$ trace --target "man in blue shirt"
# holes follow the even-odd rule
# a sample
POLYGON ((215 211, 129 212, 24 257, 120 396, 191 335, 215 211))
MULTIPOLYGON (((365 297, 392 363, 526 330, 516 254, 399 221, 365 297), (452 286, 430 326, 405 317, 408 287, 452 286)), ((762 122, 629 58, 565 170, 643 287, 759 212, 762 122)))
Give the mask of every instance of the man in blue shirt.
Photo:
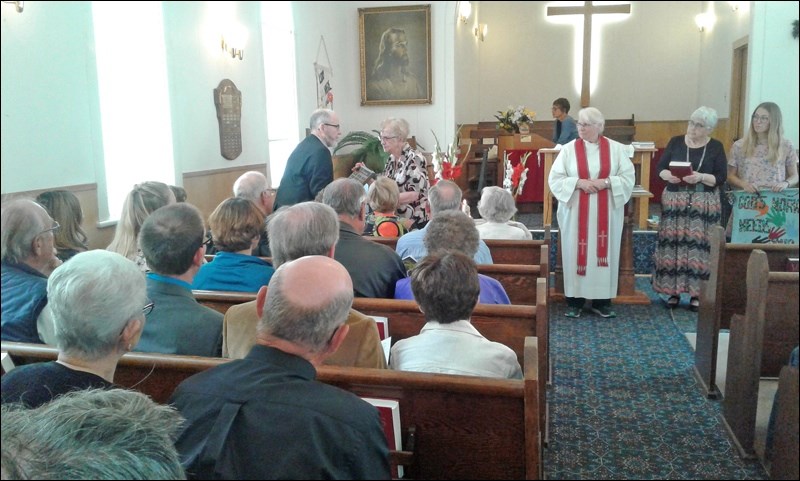
POLYGON ((157 209, 143 223, 139 236, 139 244, 151 270, 146 276, 148 297, 156 306, 148 316, 141 338, 135 350, 145 352, 213 357, 221 357, 222 335, 222 314, 198 303, 193 296, 191 283, 204 261, 206 246, 204 242, 205 227, 200 212, 196 207, 186 203, 176 203, 157 209))
POLYGON ((576 122, 568 113, 570 109, 570 102, 565 98, 558 98, 553 102, 552 109, 552 116, 556 119, 554 126, 553 142, 560 145, 566 144, 578 138, 578 132, 576 122))
MULTIPOLYGON (((456 183, 446 180, 441 180, 429 190, 429 203, 431 218, 435 218, 438 213, 450 210, 460 210, 462 198, 462 191, 456 183)), ((427 231, 427 226, 422 229, 410 232, 399 238, 396 247, 396 252, 405 263, 411 257, 413 264, 419 262, 426 256, 428 252, 423 240, 427 231)), ((478 249, 473 258, 476 264, 494 264, 488 246, 480 239, 478 249)))

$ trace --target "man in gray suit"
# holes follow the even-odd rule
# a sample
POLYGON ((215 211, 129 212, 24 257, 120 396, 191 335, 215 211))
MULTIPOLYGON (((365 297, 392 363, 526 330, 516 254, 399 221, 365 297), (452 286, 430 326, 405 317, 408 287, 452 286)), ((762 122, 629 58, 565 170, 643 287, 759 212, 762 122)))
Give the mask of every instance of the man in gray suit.
POLYGON ((206 247, 204 240, 205 227, 200 212, 196 207, 186 203, 178 203, 162 207, 151 214, 143 223, 139 236, 139 243, 151 271, 146 275, 147 293, 150 300, 156 304, 153 311, 149 314, 140 340, 136 347, 136 351, 215 357, 221 356, 223 314, 199 304, 194 298, 191 289, 192 280, 203 263, 206 247))

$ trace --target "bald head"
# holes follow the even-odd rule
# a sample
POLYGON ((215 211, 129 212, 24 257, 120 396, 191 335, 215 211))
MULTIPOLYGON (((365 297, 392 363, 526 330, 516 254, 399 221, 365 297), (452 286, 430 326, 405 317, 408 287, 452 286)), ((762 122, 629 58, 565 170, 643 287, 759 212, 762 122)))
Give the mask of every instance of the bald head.
POLYGON ((316 352, 324 350, 335 330, 345 323, 353 300, 353 284, 347 271, 339 262, 324 256, 308 256, 282 264, 271 278, 264 312, 258 326, 259 332, 285 340, 316 352))

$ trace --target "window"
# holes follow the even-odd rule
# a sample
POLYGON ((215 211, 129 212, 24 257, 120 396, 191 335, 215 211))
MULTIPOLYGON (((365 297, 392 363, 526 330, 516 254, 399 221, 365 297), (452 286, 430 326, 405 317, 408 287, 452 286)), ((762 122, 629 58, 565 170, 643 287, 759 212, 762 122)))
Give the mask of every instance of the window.
POLYGON ((105 203, 102 198, 103 188, 99 189, 100 220, 115 221, 119 218, 125 197, 136 183, 151 180, 174 184, 174 163, 162 9, 162 2, 92 2, 105 176, 105 203))
POLYGON ((267 124, 269 147, 269 168, 273 187, 277 187, 282 177, 288 157, 299 141, 297 131, 298 119, 295 68, 295 44, 291 3, 287 1, 261 2, 262 20, 262 32, 265 72, 267 124))

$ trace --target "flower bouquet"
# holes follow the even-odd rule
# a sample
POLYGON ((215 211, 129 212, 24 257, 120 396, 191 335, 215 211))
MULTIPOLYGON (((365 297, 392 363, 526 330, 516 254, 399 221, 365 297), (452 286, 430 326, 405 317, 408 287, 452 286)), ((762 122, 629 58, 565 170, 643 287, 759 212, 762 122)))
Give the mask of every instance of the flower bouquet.
MULTIPOLYGON (((460 127, 456 133, 453 143, 449 144, 446 150, 442 150, 436 134, 432 131, 435 141, 435 147, 432 156, 435 178, 431 181, 431 185, 435 185, 440 180, 454 180, 460 177, 463 165, 459 165, 459 141, 460 127)), ((466 158, 471 146, 468 146, 467 151, 461 158, 466 158)))
POLYGON ((523 106, 519 106, 515 108, 510 107, 505 111, 498 111, 499 115, 495 115, 495 117, 499 122, 499 128, 500 128, 512 133, 520 133, 520 124, 526 124, 532 122, 536 116, 535 112, 527 109, 523 106))
POLYGON ((503 188, 512 194, 513 198, 516 200, 518 195, 522 193, 527 177, 528 170, 527 165, 527 161, 531 154, 531 152, 526 152, 520 159, 519 163, 515 166, 513 166, 507 152, 504 156, 505 174, 503 184, 503 188))

